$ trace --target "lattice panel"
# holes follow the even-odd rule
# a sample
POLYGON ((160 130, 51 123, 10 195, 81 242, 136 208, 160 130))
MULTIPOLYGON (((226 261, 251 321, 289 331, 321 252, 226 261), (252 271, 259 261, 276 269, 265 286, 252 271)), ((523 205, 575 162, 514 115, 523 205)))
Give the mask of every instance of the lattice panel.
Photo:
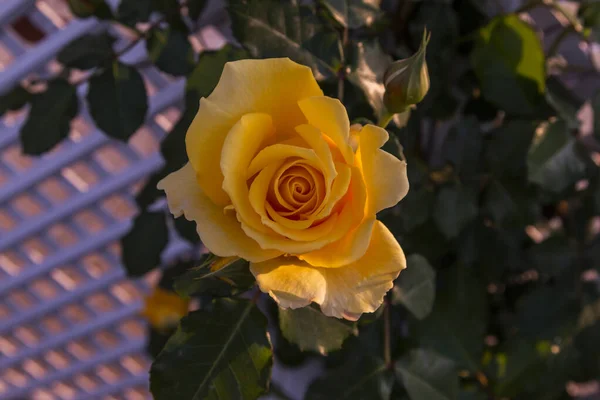
MULTIPOLYGON (((17 135, 28 111, 8 113, 0 124, 0 399, 146 399, 149 361, 144 351, 146 342, 144 322, 138 317, 147 283, 126 280, 121 264, 118 241, 129 229, 137 209, 133 196, 150 173, 161 167, 163 162, 158 152, 160 140, 179 118, 184 81, 167 76, 152 67, 141 69, 149 96, 148 120, 127 145, 109 139, 96 129, 80 99, 80 115, 73 121, 70 136, 52 151, 38 158, 23 156, 17 135)), ((3 0, 0 6, 0 92, 24 79, 52 77, 59 67, 54 60, 57 52, 70 41, 86 33, 108 28, 122 39, 116 45, 123 47, 133 39, 125 33, 94 19, 74 20, 64 0, 3 0), (24 36, 19 26, 24 17, 35 29, 24 36)), ((199 51, 209 42, 212 48, 220 47, 223 40, 215 27, 208 26, 190 40, 199 51)), ((122 57, 127 63, 138 63, 146 58, 142 42, 122 57)), ((182 241, 173 240, 163 258, 168 260, 190 249, 182 241)), ((81 99, 87 89, 85 84, 77 88, 81 99)))

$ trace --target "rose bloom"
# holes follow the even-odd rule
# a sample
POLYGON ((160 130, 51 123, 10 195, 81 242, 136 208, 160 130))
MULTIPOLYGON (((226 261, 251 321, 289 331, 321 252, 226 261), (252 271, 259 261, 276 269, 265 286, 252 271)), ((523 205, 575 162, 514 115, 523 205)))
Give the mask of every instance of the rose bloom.
POLYGON ((308 67, 297 64, 287 59, 245 60, 227 63, 217 86, 209 97, 201 99, 198 113, 187 132, 186 145, 189 163, 160 182, 157 186, 166 192, 170 210, 177 217, 181 215, 197 223, 197 231, 205 247, 217 256, 237 256, 247 260, 261 290, 271 296, 282 308, 298 308, 317 302, 325 315, 355 320, 364 312, 373 312, 381 305, 383 298, 406 263, 403 251, 390 231, 376 219, 376 213, 395 204, 405 196, 409 187, 405 163, 379 148, 389 139, 386 130, 372 125, 350 125, 346 109, 339 100, 324 96, 308 67))

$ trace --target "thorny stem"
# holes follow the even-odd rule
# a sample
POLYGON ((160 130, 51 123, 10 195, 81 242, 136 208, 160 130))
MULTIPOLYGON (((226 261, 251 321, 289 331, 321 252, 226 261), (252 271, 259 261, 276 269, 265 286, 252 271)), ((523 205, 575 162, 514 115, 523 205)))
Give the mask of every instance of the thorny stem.
POLYGON ((389 295, 386 295, 384 302, 384 316, 383 314, 384 322, 384 360, 386 368, 390 369, 392 368, 391 351, 391 334, 390 329, 391 331, 390 320, 390 302, 389 295))

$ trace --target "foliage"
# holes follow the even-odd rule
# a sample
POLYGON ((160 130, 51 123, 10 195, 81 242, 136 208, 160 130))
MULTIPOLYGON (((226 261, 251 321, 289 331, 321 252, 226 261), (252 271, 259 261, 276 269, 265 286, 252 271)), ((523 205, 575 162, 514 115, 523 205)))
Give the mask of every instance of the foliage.
MULTIPOLYGON (((236 43, 196 55, 189 38, 211 3, 203 0, 122 0, 115 8, 104 0, 68 0, 71 10, 78 18, 102 18, 140 36, 118 52, 110 32, 81 37, 64 48, 56 58, 64 69, 46 82, 25 83, 0 97, 0 115, 27 107, 28 114, 19 134, 25 154, 42 155, 68 136, 70 123, 80 109, 77 94, 82 92, 97 128, 114 139, 128 141, 148 117, 148 96, 140 66, 127 64, 121 57, 136 43, 145 39, 149 62, 161 73, 186 79, 184 111, 160 147, 165 166, 151 177, 136 198, 140 211, 122 242, 122 260, 130 276, 141 276, 161 265, 165 289, 196 301, 201 307, 182 319, 177 330, 152 331, 150 351, 156 357, 151 372, 151 388, 156 399, 253 399, 277 388, 269 383, 273 353, 282 364, 302 362, 304 351, 324 359, 326 370, 308 389, 306 399, 565 399, 565 383, 600 379, 598 280, 600 253, 597 219, 600 214, 600 177, 594 154, 600 134, 600 94, 586 100, 565 85, 560 72, 548 74, 563 33, 545 52, 538 28, 517 13, 499 13, 492 1, 463 0, 435 1, 317 0, 313 1, 231 0, 227 4, 236 43), (426 26, 431 35, 426 54, 431 86, 423 102, 392 119, 388 127, 391 139, 384 149, 407 159, 411 190, 404 200, 379 215, 400 241, 409 262, 381 309, 353 324, 325 317, 315 308, 275 311, 269 329, 259 305, 275 306, 256 290, 246 261, 205 255, 164 267, 160 259, 173 230, 196 247, 200 246, 194 225, 181 217, 174 221, 154 204, 163 195, 155 188, 158 181, 187 162, 184 136, 198 109, 199 98, 208 96, 216 85, 226 62, 244 58, 288 57, 311 67, 326 95, 341 98, 354 122, 376 121, 385 115, 383 76, 391 63, 416 53, 426 26), (595 114, 593 135, 582 135, 577 114, 585 106, 595 114), (72 70, 84 71, 82 80, 70 80, 72 70)), ((564 29, 588 42, 598 39, 598 3, 586 0, 577 14, 568 14, 556 1, 531 0, 522 8, 551 7, 570 23, 564 29)))

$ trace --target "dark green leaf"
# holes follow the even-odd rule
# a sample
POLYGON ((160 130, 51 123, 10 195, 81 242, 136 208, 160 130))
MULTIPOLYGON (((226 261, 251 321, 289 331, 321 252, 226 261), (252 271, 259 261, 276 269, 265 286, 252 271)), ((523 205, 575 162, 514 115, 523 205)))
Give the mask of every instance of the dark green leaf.
POLYGON ((72 86, 65 80, 59 78, 48 82, 46 91, 32 96, 31 101, 31 107, 27 119, 20 132, 20 136, 23 152, 30 155, 39 155, 48 151, 68 136, 70 129, 70 122, 78 113, 78 102, 76 88, 72 86))
POLYGON ((170 339, 151 367, 150 376, 150 387, 155 400, 189 400, 212 399, 227 400, 231 399, 250 400, 258 398, 266 389, 268 383, 272 358, 272 350, 266 335, 266 320, 253 302, 229 299, 215 300, 211 310, 201 310, 193 312, 183 318, 177 331, 170 339))
POLYGON ((575 325, 579 309, 574 288, 562 282, 555 285, 541 287, 529 293, 518 302, 517 309, 517 324, 520 336, 531 339, 539 339, 552 340, 569 332, 575 325))
POLYGON ((122 253, 122 260, 125 268, 129 276, 136 277, 143 275, 160 265, 161 254, 167 244, 168 238, 168 230, 164 213, 160 212, 142 212, 134 219, 132 229, 121 239, 122 253))
POLYGON ((531 175, 530 180, 549 192, 556 193, 560 193, 573 187, 578 181, 586 176, 587 160, 587 151, 578 141, 571 139, 561 148, 545 160, 545 164, 537 169, 533 175, 531 175))
POLYGON ((107 33, 103 33, 95 35, 85 35, 74 40, 61 50, 57 56, 57 61, 69 68, 76 68, 84 70, 106 65, 107 61, 111 61, 114 54, 112 47, 115 39, 107 33))
POLYGON ((166 29, 156 29, 152 30, 146 42, 146 46, 150 58, 159 69, 169 74, 177 76, 186 75, 193 69, 194 61, 194 52, 186 32, 176 29, 168 28, 166 29))
POLYGON ((72 13, 76 16, 80 18, 85 18, 94 16, 103 19, 111 19, 113 15, 111 10, 104 0, 67 0, 69 6, 72 13))
POLYGON ((507 181, 493 180, 487 185, 483 194, 482 214, 491 217, 497 227, 512 228, 510 227, 520 228, 525 225, 533 222, 539 211, 536 202, 536 198, 537 192, 530 186, 523 187, 522 183, 507 178, 507 181))
POLYGON ((192 20, 198 20, 200 16, 205 8, 207 3, 208 3, 208 0, 190 0, 192 1, 188 1, 188 11, 189 15, 192 20))
POLYGON ((249 290, 255 284, 255 279, 249 269, 249 263, 243 259, 232 260, 220 269, 212 270, 213 259, 209 258, 203 265, 191 269, 176 279, 174 285, 175 291, 182 296, 187 297, 198 294, 208 294, 218 296, 228 296, 249 290))
POLYGON ((561 81, 559 77, 555 76, 550 76, 546 82, 546 100, 556 111, 560 118, 567 122, 568 129, 577 129, 580 124, 578 113, 583 104, 580 98, 568 89, 561 81))
POLYGON ((406 197, 401 202, 399 205, 399 218, 403 223, 404 229, 409 232, 418 226, 426 222, 430 217, 435 199, 434 191, 424 186, 419 188, 411 187, 406 197))
POLYGON ((352 334, 356 334, 356 328, 351 324, 343 320, 326 316, 319 310, 311 306, 295 309, 279 309, 279 321, 280 327, 285 338, 289 341, 296 344, 303 351, 308 350, 322 353, 326 353, 335 350, 340 349, 345 339, 352 334))
POLYGON ((600 334, 600 323, 596 322, 596 323, 583 329, 582 331, 577 334, 574 341, 574 345, 582 355, 581 359, 582 365, 589 377, 597 377, 600 373, 600 349, 597 345, 600 334))
POLYGON ((341 361, 338 366, 328 371, 311 383, 305 395, 304 400, 327 400, 331 399, 348 400, 390 400, 394 381, 394 377, 381 358, 367 353, 358 338, 349 338, 341 351, 333 353, 329 357, 339 357, 341 361))
POLYGON ((432 348, 442 355, 456 362, 457 367, 467 369, 473 372, 477 371, 483 348, 484 335, 487 325, 487 296, 484 285, 472 275, 471 271, 463 267, 456 266, 439 272, 439 284, 434 306, 432 312, 423 320, 416 323, 415 328, 416 338, 422 347, 432 348))
POLYGON ((511 120, 505 122, 501 127, 496 129, 491 132, 485 146, 485 159, 491 171, 496 177, 525 178, 527 175, 527 168, 526 161, 529 148, 537 126, 535 122, 522 120, 511 120))
POLYGON ((392 304, 402 304, 419 319, 423 319, 430 313, 434 303, 435 295, 435 272, 425 257, 417 254, 414 254, 407 257, 407 269, 401 272, 392 291, 392 304))
POLYGON ((480 30, 472 59, 473 66, 480 82, 483 96, 489 101, 510 114, 517 115, 525 115, 532 114, 543 98, 546 77, 545 68, 545 58, 541 43, 537 35, 528 24, 520 20, 517 15, 512 14, 504 16, 497 17, 489 24, 480 30))
POLYGON ((234 34, 238 41, 244 45, 255 58, 288 57, 294 61, 312 67, 315 77, 319 80, 336 76, 336 72, 341 67, 342 51, 339 36, 335 31, 324 26, 310 7, 270 0, 253 0, 243 3, 239 0, 230 1, 229 7, 234 34))
POLYGON ((498 362, 496 382, 493 389, 495 394, 502 397, 513 397, 522 394, 527 386, 544 377, 545 369, 545 362, 550 355, 550 344, 547 342, 532 343, 521 340, 509 341, 503 348, 503 351, 497 359, 498 362))
POLYGON ((536 181, 536 176, 539 180, 541 172, 548 161, 566 145, 569 140, 566 123, 562 120, 542 124, 536 131, 536 136, 535 136, 528 153, 527 160, 529 180, 536 181))
POLYGON ((191 244, 196 244, 200 243, 200 239, 196 227, 196 222, 187 220, 185 217, 179 217, 175 219, 174 226, 178 234, 180 235, 191 244))
POLYGON ((119 62, 114 62, 112 68, 108 68, 100 74, 91 78, 87 99, 90 108, 90 112, 97 126, 109 136, 113 138, 125 141, 129 139, 143 123, 145 118, 148 107, 147 95, 142 77, 136 69, 119 62))
POLYGON ((460 176, 465 178, 472 177, 477 174, 481 173, 482 167, 483 135, 477 121, 474 117, 467 117, 456 124, 449 132, 442 149, 445 160, 453 165, 460 176))
POLYGON ((415 349, 398 361, 394 366, 396 373, 403 383, 412 400, 454 400, 458 398, 459 386, 458 375, 455 366, 453 362, 431 351, 422 349, 415 349))
POLYGON ((0 97, 0 116, 1 116, 8 111, 14 111, 18 110, 26 105, 30 100, 33 96, 25 89, 21 85, 17 86, 7 93, 1 96, 0 97))
POLYGON ((363 91, 365 96, 377 117, 381 116, 383 109, 383 97, 385 90, 383 83, 383 76, 387 67, 392 61, 389 55, 385 54, 382 50, 377 41, 365 41, 356 43, 356 48, 353 53, 353 63, 354 67, 348 77, 351 82, 363 91))
POLYGON ((121 0, 117 10, 117 17, 120 22, 130 26, 135 26, 136 23, 143 22, 147 22, 150 18, 152 10, 152 0, 121 0))
POLYGON ((379 6, 378 2, 371 0, 322 0, 322 2, 332 15, 336 21, 344 27, 351 29, 356 29, 365 26, 370 26, 380 14, 379 6))
POLYGON ((558 276, 567 269, 572 267, 576 259, 576 253, 574 248, 570 245, 568 237, 559 234, 555 234, 546 239, 542 242, 531 247, 528 251, 532 264, 531 266, 535 268, 541 273, 552 276, 558 276))
POLYGON ((189 76, 186 85, 186 93, 193 93, 196 97, 187 101, 188 105, 193 102, 197 103, 201 97, 208 97, 217 84, 222 73, 224 66, 227 62, 247 58, 247 53, 242 49, 236 48, 230 45, 227 45, 217 51, 208 51, 202 53, 196 66, 189 76))
POLYGON ((478 210, 475 191, 471 188, 464 186, 454 185, 452 186, 444 186, 440 188, 436 198, 433 214, 434 219, 441 232, 449 239, 456 237, 466 225, 478 215, 478 210))

